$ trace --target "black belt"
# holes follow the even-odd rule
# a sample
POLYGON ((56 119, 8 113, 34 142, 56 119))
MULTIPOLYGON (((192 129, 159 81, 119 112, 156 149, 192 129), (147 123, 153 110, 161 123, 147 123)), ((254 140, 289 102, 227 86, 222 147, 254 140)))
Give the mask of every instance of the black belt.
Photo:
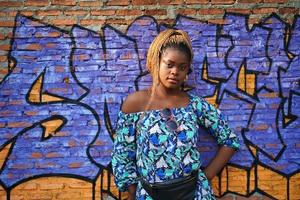
POLYGON ((176 200, 193 200, 195 195, 197 183, 198 173, 198 171, 194 171, 188 176, 187 176, 170 180, 164 182, 154 183, 150 183, 143 179, 141 179, 141 182, 142 186, 147 192, 154 200, 171 200, 169 199, 176 200))

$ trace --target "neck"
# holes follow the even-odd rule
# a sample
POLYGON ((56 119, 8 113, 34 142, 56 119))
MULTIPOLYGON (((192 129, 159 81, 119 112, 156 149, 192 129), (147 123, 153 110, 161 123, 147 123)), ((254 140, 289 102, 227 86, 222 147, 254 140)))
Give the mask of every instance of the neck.
POLYGON ((163 87, 160 83, 157 87, 156 85, 155 92, 155 94, 156 96, 164 98, 170 96, 177 96, 182 92, 180 88, 177 88, 171 89, 163 87))

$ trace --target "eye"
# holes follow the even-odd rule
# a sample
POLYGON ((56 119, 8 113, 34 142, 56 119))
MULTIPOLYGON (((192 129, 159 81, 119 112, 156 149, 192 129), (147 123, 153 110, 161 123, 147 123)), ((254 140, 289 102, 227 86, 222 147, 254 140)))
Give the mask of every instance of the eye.
POLYGON ((167 67, 170 68, 173 66, 171 63, 166 63, 167 67))
POLYGON ((180 65, 179 68, 179 69, 183 71, 188 67, 185 65, 180 65))

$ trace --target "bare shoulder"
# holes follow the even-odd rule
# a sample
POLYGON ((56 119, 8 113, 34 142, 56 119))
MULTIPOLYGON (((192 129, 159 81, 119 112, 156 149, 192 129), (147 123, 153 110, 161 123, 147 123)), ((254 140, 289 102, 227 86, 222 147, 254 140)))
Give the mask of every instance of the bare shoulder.
POLYGON ((122 109, 121 107, 122 112, 127 113, 132 113, 142 111, 145 106, 146 103, 148 102, 149 94, 147 91, 148 90, 140 90, 142 91, 137 91, 128 95, 122 105, 122 109))

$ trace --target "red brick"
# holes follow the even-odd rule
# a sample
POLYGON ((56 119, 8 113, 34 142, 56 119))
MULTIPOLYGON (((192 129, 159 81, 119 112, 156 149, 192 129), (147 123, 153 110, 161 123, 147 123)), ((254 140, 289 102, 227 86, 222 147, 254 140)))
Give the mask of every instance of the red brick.
MULTIPOLYGON (((2 77, 6 75, 7 75, 8 71, 8 69, 6 68, 1 69, 0 67, 0 75, 2 75, 2 77)), ((1 106, 1 105, 0 104, 0 106, 1 106)))
POLYGON ((103 141, 99 140, 98 140, 94 143, 92 143, 96 146, 106 145, 105 144, 103 141))
POLYGON ((39 169, 44 168, 46 168, 57 167, 59 164, 55 162, 48 162, 44 163, 37 163, 35 164, 35 168, 39 169))
POLYGON ((15 17, 17 13, 17 11, 2 11, 4 12, 0 12, 0 17, 15 17))
POLYGON ((209 3, 209 0, 185 0, 186 4, 204 4, 209 3))
MULTIPOLYGON (((32 190, 34 191, 38 189, 38 184, 36 183, 30 182, 29 184, 27 181, 27 183, 19 185, 18 188, 19 189, 22 191, 25 190, 32 190)), ((19 193, 18 195, 17 193, 18 197, 15 199, 20 199, 19 193)))
POLYGON ((25 2, 25 6, 48 6, 49 4, 48 0, 28 0, 25 2))
POLYGON ((249 9, 242 9, 234 8, 233 8, 226 9, 226 12, 229 12, 243 14, 251 14, 252 11, 249 9))
POLYGON ((11 166, 11 169, 29 169, 33 168, 33 164, 31 163, 26 163, 22 164, 15 164, 11 166))
POLYGON ((82 189, 83 188, 90 188, 90 186, 84 182, 82 181, 77 180, 79 181, 77 181, 73 180, 69 182, 68 185, 70 188, 82 189))
MULTIPOLYGON (((56 196, 57 199, 67 199, 65 200, 70 199, 74 199, 74 197, 80 197, 82 196, 80 190, 76 190, 78 191, 63 192, 58 193, 56 196)), ((35 198, 38 199, 40 198, 35 198)), ((48 198, 49 200, 49 197, 48 198)))
POLYGON ((25 16, 26 16, 30 17, 35 15, 35 11, 21 11, 20 13, 25 16))
POLYGON ((213 9, 199 9, 198 12, 200 15, 213 15, 224 14, 225 10, 223 9, 211 8, 213 9))
POLYGON ((9 122, 8 125, 8 127, 18 127, 23 128, 31 126, 33 124, 26 122, 9 122))
POLYGON ((70 147, 74 147, 79 145, 78 144, 76 140, 69 140, 68 142, 68 146, 70 147))
POLYGON ((35 34, 36 39, 37 38, 46 37, 51 37, 56 38, 61 36, 61 33, 59 32, 53 31, 55 32, 50 32, 45 35, 39 33, 35 34))
POLYGON ((65 72, 65 67, 63 66, 55 66, 55 72, 59 72, 57 73, 61 72, 65 72))
MULTIPOLYGON (((16 114, 17 113, 13 111, 3 110, 5 111, 1 111, 0 114, 1 117, 15 116, 16 114)), ((8 92, 9 94, 9 91, 8 92)))
POLYGON ((91 13, 92 16, 110 16, 115 15, 116 10, 92 10, 91 13))
POLYGON ((66 132, 61 131, 57 131, 59 132, 56 132, 55 136, 58 137, 65 137, 70 135, 69 132, 65 131, 66 132))
POLYGON ((61 35, 61 33, 59 32, 50 32, 50 34, 49 32, 47 36, 50 37, 60 37, 61 35))
POLYGON ((68 167, 71 168, 78 168, 82 166, 84 164, 81 162, 76 162, 69 164, 68 167))
POLYGON ((0 17, 5 17, 9 15, 9 12, 0 12, 0 17))
POLYGON ((74 0, 52 0, 51 4, 54 5, 70 6, 75 6, 76 5, 76 1, 74 0))
POLYGON ((132 0, 132 5, 155 5, 156 4, 156 0, 132 0))
POLYGON ((289 1, 287 0, 263 0, 263 3, 286 3, 289 1))
POLYGON ((0 45, 0 50, 10 50, 10 45, 8 44, 4 44, 0 45))
POLYGON ((218 24, 225 25, 223 24, 228 24, 228 21, 224 19, 209 19, 208 21, 209 23, 218 24))
POLYGON ((102 2, 98 1, 80 1, 79 4, 80 7, 97 7, 102 6, 102 2))
POLYGON ((126 25, 130 24, 131 21, 130 21, 123 19, 108 19, 107 18, 106 23, 111 24, 115 24, 126 25))
POLYGON ((57 158, 62 157, 64 156, 56 152, 50 152, 52 153, 47 153, 45 157, 48 158, 57 158))
POLYGON ((41 153, 35 152, 31 154, 31 157, 34 158, 42 158, 43 157, 41 153))
POLYGON ((7 56, 0 56, 0 62, 6 62, 7 60, 7 56))
POLYGON ((105 20, 103 19, 82 19, 81 21, 80 19, 80 24, 83 25, 100 25, 105 24, 105 20))
POLYGON ((167 11, 162 9, 158 9, 148 10, 148 9, 144 11, 144 14, 147 15, 167 15, 167 11))
POLYGON ((0 7, 21 7, 23 4, 23 2, 13 1, 1 1, 0 3, 0 7))
POLYGON ((123 5, 129 5, 130 1, 129 3, 129 0, 108 0, 106 4, 106 5, 111 6, 123 6, 121 5, 125 6, 123 5))
POLYGON ((161 5, 179 5, 184 4, 184 1, 182 0, 158 0, 158 4, 161 5))
POLYGON ((49 10, 45 11, 37 11, 37 15, 40 16, 57 16, 62 14, 62 11, 56 10, 49 10))
POLYGON ((38 112, 36 111, 25 111, 24 113, 25 115, 32 116, 37 115, 38 112))
POLYGON ((0 33, 0 40, 2 40, 6 38, 8 36, 2 33, 0 33))
POLYGON ((299 12, 299 8, 293 7, 286 7, 282 8, 279 8, 279 13, 282 14, 298 14, 299 12))
POLYGON ((264 0, 238 0, 238 3, 260 3, 264 0))
POLYGON ((116 13, 116 15, 127 16, 137 15, 141 15, 144 13, 140 10, 117 10, 116 13))
POLYGON ((266 124, 259 124, 255 126, 255 130, 266 130, 270 127, 266 124))
POLYGON ((68 10, 64 11, 65 15, 70 16, 81 16, 89 14, 88 13, 88 11, 81 10, 77 10, 71 11, 72 10, 66 11, 68 10))
MULTIPOLYGON (((40 189, 43 190, 50 191, 48 190, 52 191, 50 190, 56 190, 63 189, 65 187, 64 183, 56 183, 58 182, 50 183, 49 182, 46 184, 40 184, 40 189)), ((46 198, 47 199, 50 197, 46 198)), ((49 193, 48 191, 47 193, 49 193)))
POLYGON ((273 12, 277 12, 277 8, 273 8, 270 7, 266 8, 257 8, 252 10, 252 13, 255 14, 269 14, 273 12))
POLYGON ((170 25, 174 23, 174 19, 157 19, 157 22, 160 23, 170 24, 170 25))
POLYGON ((186 15, 196 15, 197 14, 197 10, 195 9, 179 9, 175 12, 177 12, 177 14, 186 15))
POLYGON ((211 0, 211 4, 215 4, 213 5, 220 4, 225 5, 234 4, 235 2, 235 0, 211 0))
POLYGON ((68 19, 64 18, 60 18, 56 19, 53 19, 51 23, 55 25, 72 25, 76 24, 76 20, 71 18, 68 19))
POLYGON ((13 37, 13 33, 11 32, 9 32, 7 36, 7 38, 12 39, 13 37))
POLYGON ((265 144, 265 145, 268 149, 271 148, 278 148, 278 144, 265 144))
POLYGON ((14 20, 2 20, 4 21, 0 21, 0 27, 14 27, 15 23, 14 20))
POLYGON ((26 46, 26 50, 41 50, 42 48, 42 46, 41 45, 36 43, 37 44, 30 44, 26 46))

